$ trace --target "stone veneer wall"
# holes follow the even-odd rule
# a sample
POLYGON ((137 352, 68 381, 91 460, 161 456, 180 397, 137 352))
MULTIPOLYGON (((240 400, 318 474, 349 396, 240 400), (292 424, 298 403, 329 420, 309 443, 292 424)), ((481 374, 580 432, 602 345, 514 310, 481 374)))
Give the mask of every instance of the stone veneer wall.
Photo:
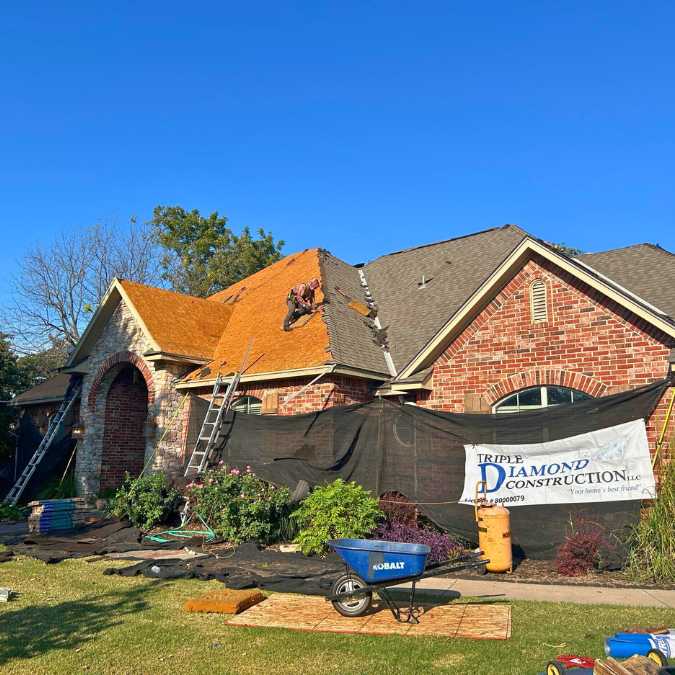
POLYGON ((120 301, 93 348, 87 364, 89 370, 83 379, 81 418, 86 433, 78 448, 76 466, 76 478, 80 494, 95 494, 99 491, 107 393, 114 379, 123 367, 130 363, 138 368, 145 380, 148 390, 148 413, 145 429, 145 459, 147 463, 152 456, 150 467, 174 472, 181 465, 183 444, 182 440, 186 432, 181 406, 184 396, 175 390, 175 382, 194 367, 171 363, 147 362, 142 355, 152 347, 124 302, 120 301), (167 432, 159 447, 155 448, 169 425, 173 429, 167 432))

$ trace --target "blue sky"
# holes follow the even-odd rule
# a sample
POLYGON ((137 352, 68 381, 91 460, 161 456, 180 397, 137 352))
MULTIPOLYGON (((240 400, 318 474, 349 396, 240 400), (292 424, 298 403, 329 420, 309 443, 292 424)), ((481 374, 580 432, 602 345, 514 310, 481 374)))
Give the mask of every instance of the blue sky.
POLYGON ((286 252, 318 245, 353 263, 390 251, 507 223, 517 223, 537 236, 594 251, 649 240, 675 251, 675 49, 675 5, 671 2, 346 2, 335 3, 30 3, 4 4, 0 23, 0 180, 2 243, 0 250, 0 303, 21 253, 32 243, 49 241, 55 233, 101 221, 125 222, 132 214, 145 221, 157 203, 225 212, 234 228, 263 226, 287 241, 286 252))

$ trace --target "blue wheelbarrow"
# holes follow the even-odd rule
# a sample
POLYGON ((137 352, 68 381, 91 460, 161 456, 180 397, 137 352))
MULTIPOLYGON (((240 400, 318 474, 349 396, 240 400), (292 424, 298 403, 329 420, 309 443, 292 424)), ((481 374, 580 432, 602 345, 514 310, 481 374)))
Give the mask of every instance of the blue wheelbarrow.
POLYGON ((431 549, 428 545, 374 540, 350 539, 338 539, 327 543, 338 554, 345 564, 346 570, 334 583, 327 598, 339 613, 347 617, 357 617, 363 615, 372 605, 372 594, 375 590, 398 622, 419 623, 418 613, 414 608, 416 584, 420 579, 485 565, 489 560, 479 558, 482 552, 472 552, 427 568, 427 559, 431 549), (408 611, 404 614, 388 593, 386 588, 411 581, 408 611))

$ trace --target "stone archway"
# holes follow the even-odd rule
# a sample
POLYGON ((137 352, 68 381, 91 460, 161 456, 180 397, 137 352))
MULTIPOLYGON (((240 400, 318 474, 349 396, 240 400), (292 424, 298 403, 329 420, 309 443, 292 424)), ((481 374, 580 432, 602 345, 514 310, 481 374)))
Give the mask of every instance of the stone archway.
POLYGON ((144 465, 149 393, 145 378, 138 368, 129 362, 122 366, 110 384, 105 401, 104 424, 100 476, 100 491, 118 488, 127 472, 134 476, 139 475, 144 465))

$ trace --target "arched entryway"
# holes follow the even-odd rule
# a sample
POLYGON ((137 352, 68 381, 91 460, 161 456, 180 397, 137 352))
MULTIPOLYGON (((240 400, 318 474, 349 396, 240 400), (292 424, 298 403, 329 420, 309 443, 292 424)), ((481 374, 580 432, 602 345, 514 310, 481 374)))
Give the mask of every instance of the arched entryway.
POLYGON ((148 410, 148 389, 143 374, 134 366, 130 364, 122 366, 110 386, 106 397, 100 479, 100 489, 103 491, 118 488, 124 478, 125 472, 138 477, 144 465, 146 438, 146 425, 148 410))

